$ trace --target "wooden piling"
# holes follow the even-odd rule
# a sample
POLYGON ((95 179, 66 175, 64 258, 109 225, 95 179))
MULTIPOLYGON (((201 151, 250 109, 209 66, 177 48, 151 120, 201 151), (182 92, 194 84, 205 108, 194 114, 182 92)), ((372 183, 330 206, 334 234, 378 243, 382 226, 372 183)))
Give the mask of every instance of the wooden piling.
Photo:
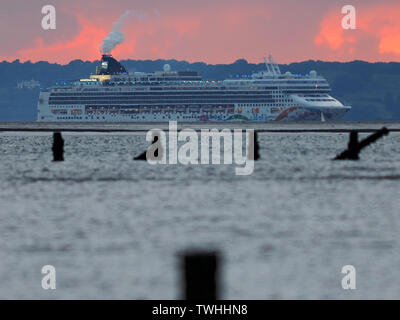
POLYGON ((257 131, 250 131, 249 142, 247 151, 248 157, 249 160, 253 160, 255 161, 259 160, 260 157, 259 152, 260 147, 259 146, 258 139, 258 135, 257 131))
POLYGON ((389 130, 385 126, 371 135, 359 142, 358 141, 358 131, 351 131, 348 144, 348 149, 344 151, 340 154, 336 156, 333 160, 359 160, 359 154, 363 148, 371 144, 377 140, 385 135, 389 135, 389 130))
MULTIPOLYGON (((147 151, 142 152, 141 154, 133 158, 133 160, 142 160, 140 161, 154 160, 158 159, 162 157, 162 152, 164 152, 161 147, 159 148, 157 148, 154 152, 154 157, 157 159, 147 159, 147 151), (159 150, 160 152, 160 157, 159 154, 159 150)), ((152 145, 158 142, 159 140, 159 136, 157 135, 153 135, 152 145)))
POLYGON ((183 295, 185 300, 217 300, 219 297, 219 254, 216 252, 195 252, 193 253, 186 253, 183 257, 183 295))
POLYGON ((56 132, 54 133, 53 134, 53 144, 52 148, 53 156, 53 161, 64 161, 64 141, 60 132, 56 132))

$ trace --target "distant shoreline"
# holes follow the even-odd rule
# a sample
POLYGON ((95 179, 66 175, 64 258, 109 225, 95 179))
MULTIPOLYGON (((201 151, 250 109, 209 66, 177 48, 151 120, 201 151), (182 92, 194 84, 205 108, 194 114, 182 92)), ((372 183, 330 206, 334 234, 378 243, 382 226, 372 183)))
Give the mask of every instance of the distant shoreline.
MULTIPOLYGON (((222 129, 224 128, 253 129, 259 132, 280 133, 316 133, 320 132, 333 133, 345 133, 354 130, 361 132, 373 132, 385 126, 392 132, 400 132, 400 122, 383 122, 335 122, 317 123, 313 122, 307 123, 284 123, 280 122, 262 123, 250 122, 252 123, 240 122, 207 122, 203 123, 183 122, 178 122, 178 130, 185 128, 190 128, 196 131, 213 128, 222 129)), ((52 132, 56 131, 69 132, 119 132, 123 133, 134 132, 146 132, 152 129, 157 129, 168 130, 168 122, 156 123, 112 123, 108 122, 88 123, 83 122, 77 123, 14 122, 0 122, 0 132, 52 132)))

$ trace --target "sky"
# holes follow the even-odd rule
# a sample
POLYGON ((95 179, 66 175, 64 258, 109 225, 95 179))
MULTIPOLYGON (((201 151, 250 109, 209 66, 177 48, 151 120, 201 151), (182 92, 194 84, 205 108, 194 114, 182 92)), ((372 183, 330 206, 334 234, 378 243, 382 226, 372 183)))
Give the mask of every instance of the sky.
POLYGON ((363 60, 371 62, 382 61, 400 61, 400 0, 203 0, 34 0, 0 0, 0 61, 47 61, 55 63, 66 64, 75 59, 95 61, 101 58, 100 48, 104 40, 113 29, 113 25, 128 9, 130 13, 121 27, 125 40, 111 52, 118 59, 152 60, 159 59, 173 59, 194 62, 201 61, 211 64, 230 63, 242 58, 250 62, 261 62, 263 57, 272 54, 278 63, 288 63, 308 60, 343 61, 363 60), (56 10, 56 30, 46 30, 42 29, 42 8, 46 5, 53 5, 56 10), (356 30, 342 28, 342 20, 345 15, 341 12, 344 5, 352 5, 356 10, 356 30))

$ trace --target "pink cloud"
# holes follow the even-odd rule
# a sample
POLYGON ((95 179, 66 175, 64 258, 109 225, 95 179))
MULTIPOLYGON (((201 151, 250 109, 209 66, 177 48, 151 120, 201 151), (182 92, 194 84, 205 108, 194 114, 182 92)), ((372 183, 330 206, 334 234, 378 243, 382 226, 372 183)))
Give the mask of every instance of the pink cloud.
POLYGON ((13 16, 8 19, 7 14, 0 21, 0 41, 7 46, 0 53, 0 59, 11 61, 15 59, 36 61, 45 60, 61 63, 67 63, 72 59, 93 60, 100 58, 99 48, 104 38, 111 30, 113 22, 128 9, 138 13, 127 22, 124 28, 125 42, 117 46, 113 53, 118 59, 174 59, 192 61, 204 61, 210 63, 229 63, 243 57, 251 62, 261 62, 263 57, 271 52, 278 62, 284 63, 313 59, 344 61, 358 59, 370 61, 383 60, 400 60, 400 5, 393 0, 382 0, 378 3, 371 0, 365 0, 356 3, 357 15, 357 30, 343 30, 341 26, 341 6, 335 1, 306 0, 302 1, 294 0, 267 1, 249 0, 245 2, 237 0, 205 0, 201 1, 165 0, 144 1, 134 0, 115 0, 112 5, 107 0, 85 1, 75 0, 65 1, 57 0, 58 18, 57 30, 45 32, 40 28, 40 5, 33 6, 33 2, 17 0, 7 0, 6 7, 11 8, 21 16, 18 24, 13 16), (30 10, 20 11, 27 3, 31 6, 30 10), (13 30, 12 34, 6 30, 9 24, 13 30), (33 19, 32 10, 38 13, 33 19))
POLYGON ((19 50, 17 54, 20 59, 34 61, 45 60, 51 62, 67 62, 73 59, 79 59, 83 57, 89 60, 96 60, 99 56, 99 46, 107 33, 105 30, 94 26, 86 19, 78 15, 77 18, 79 24, 81 28, 78 34, 68 41, 57 41, 52 44, 45 44, 43 37, 37 37, 35 40, 35 44, 33 47, 19 50))
POLYGON ((335 53, 338 57, 348 56, 349 59, 355 59, 361 55, 367 56, 365 50, 368 50, 369 59, 386 60, 400 59, 400 5, 396 4, 389 4, 379 3, 363 7, 362 5, 356 6, 356 14, 357 30, 344 30, 341 25, 341 21, 343 16, 339 8, 326 15, 322 21, 319 32, 314 39, 316 46, 324 47, 335 53), (369 38, 370 46, 366 48, 365 42, 369 38))

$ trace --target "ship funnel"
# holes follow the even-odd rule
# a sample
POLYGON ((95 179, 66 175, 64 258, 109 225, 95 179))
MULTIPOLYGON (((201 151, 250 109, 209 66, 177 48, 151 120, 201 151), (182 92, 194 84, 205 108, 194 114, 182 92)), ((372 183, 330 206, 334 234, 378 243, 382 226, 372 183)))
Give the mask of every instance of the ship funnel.
POLYGON ((115 59, 109 54, 103 54, 102 56, 101 65, 99 69, 98 67, 96 74, 99 75, 111 75, 118 74, 127 73, 126 69, 115 59))

